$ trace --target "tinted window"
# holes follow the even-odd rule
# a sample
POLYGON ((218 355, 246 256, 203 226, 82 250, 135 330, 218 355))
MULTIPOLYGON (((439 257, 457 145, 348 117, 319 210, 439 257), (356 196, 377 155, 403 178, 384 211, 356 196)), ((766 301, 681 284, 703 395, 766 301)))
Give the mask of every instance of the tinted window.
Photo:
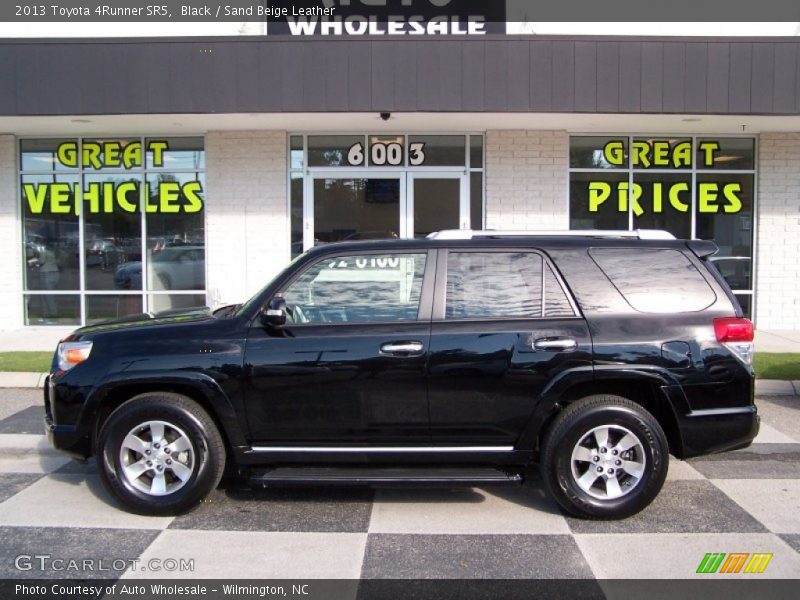
POLYGON ((555 318, 556 317, 569 317, 574 316, 574 311, 566 294, 549 265, 545 266, 545 317, 555 318))
POLYGON ((543 317, 542 304, 542 259, 540 255, 529 252, 451 252, 448 257, 446 301, 446 319, 469 318, 496 318, 500 317, 539 318, 543 317))
POLYGON ((302 273, 283 293, 286 300, 289 320, 296 323, 377 322, 415 320, 418 312, 426 258, 426 254, 374 254, 323 258, 302 273))
POLYGON ((593 259, 632 307, 639 312, 656 313, 692 312, 703 310, 712 304, 716 298, 715 293, 700 273, 680 251, 665 249, 603 249, 594 248, 589 251, 593 259))

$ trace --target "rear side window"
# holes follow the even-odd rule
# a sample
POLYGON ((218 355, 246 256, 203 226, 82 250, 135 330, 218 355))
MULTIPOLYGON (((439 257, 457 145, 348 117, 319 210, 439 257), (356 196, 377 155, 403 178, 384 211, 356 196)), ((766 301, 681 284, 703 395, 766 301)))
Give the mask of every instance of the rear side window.
POLYGON ((668 313, 701 311, 715 302, 717 296, 702 275, 688 259, 680 251, 667 249, 639 249, 593 248, 589 250, 591 257, 621 294, 632 308, 642 313, 668 313))
POLYGON ((548 265, 543 262, 542 256, 534 252, 450 252, 448 257, 445 318, 450 319, 477 318, 533 318, 575 316, 571 305, 560 284, 548 265))

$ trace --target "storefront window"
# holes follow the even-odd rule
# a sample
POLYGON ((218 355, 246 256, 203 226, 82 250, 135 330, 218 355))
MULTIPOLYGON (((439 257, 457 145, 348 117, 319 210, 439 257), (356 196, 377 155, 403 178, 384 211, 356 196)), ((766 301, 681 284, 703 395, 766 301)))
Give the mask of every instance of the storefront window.
POLYGON ((29 325, 66 325, 89 324, 137 313, 193 304, 205 305, 204 151, 202 138, 177 138, 29 139, 20 141, 20 180, 25 266, 25 322, 29 325))
POLYGON ((570 225, 572 229, 663 229, 680 238, 712 239, 721 249, 712 261, 737 295, 746 314, 751 314, 754 277, 752 271, 755 168, 755 138, 626 136, 573 136, 570 141, 570 225))

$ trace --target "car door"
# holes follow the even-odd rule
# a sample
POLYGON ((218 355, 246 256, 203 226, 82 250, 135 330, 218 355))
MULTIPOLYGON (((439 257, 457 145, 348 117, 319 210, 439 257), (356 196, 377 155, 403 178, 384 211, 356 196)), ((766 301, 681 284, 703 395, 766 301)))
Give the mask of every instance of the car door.
POLYGON ((539 397, 549 382, 570 368, 591 368, 591 340, 588 328, 549 261, 542 253, 531 249, 452 249, 448 252, 440 251, 430 344, 429 395, 432 443, 446 445, 513 446, 530 419, 539 397))
POLYGON ((375 251, 325 255, 303 269, 277 292, 286 300, 287 323, 279 328, 265 326, 256 318, 249 333, 245 361, 249 374, 246 391, 247 411, 252 440, 257 443, 277 445, 426 445, 430 444, 425 369, 429 349, 431 302, 435 251, 413 250, 399 252, 375 251))

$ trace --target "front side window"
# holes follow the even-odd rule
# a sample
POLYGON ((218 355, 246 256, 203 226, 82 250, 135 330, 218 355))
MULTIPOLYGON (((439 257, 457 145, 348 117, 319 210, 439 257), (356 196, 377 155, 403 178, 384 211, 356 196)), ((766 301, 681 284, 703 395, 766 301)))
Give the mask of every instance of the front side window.
POLYGON ((417 319, 427 254, 379 253, 325 257, 308 268, 281 293, 286 300, 288 321, 295 323, 359 323, 412 321, 417 319))

